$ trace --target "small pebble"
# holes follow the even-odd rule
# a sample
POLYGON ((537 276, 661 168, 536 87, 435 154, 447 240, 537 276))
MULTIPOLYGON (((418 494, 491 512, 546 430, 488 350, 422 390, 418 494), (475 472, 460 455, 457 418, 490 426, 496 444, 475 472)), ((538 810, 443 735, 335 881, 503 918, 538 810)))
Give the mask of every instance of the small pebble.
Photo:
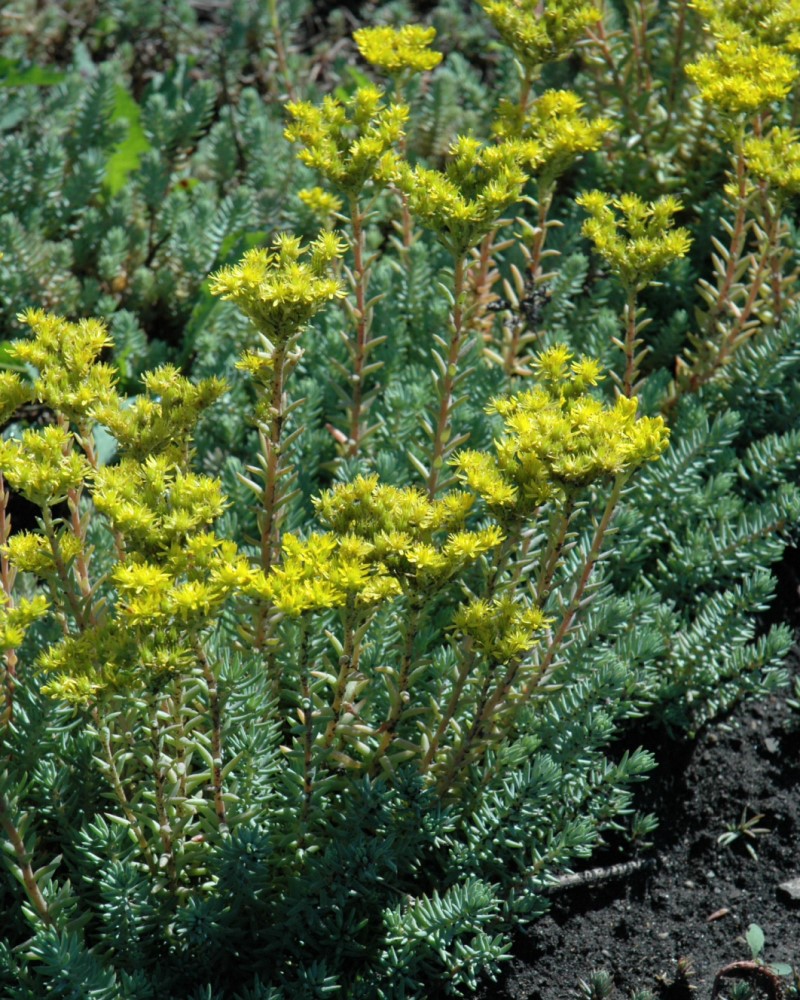
POLYGON ((687 880, 684 882, 684 886, 688 889, 695 889, 696 887, 696 883, 691 880, 687 880))
POLYGON ((800 877, 797 877, 780 884, 777 888, 777 893, 780 898, 791 903, 800 903, 800 877))

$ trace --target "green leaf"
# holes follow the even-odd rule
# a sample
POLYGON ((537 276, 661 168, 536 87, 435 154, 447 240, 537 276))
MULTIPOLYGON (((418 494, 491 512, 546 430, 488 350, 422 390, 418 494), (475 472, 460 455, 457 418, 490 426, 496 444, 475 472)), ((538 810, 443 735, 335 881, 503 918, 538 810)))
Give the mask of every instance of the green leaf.
POLYGON ((0 369, 21 372, 26 371, 26 366, 18 362, 12 352, 14 341, 10 340, 0 342, 0 369))
POLYGON ((753 959, 757 959, 764 947, 765 939, 763 930, 757 924, 750 924, 745 935, 747 943, 751 951, 753 959))
POLYGON ((371 82, 365 74, 355 67, 349 66, 346 69, 346 74, 351 78, 348 82, 337 87, 334 91, 334 95, 341 101, 346 101, 360 87, 369 85, 371 82))
POLYGON ((33 65, 25 67, 23 61, 9 58, 0 58, 0 87, 41 86, 49 86, 59 83, 64 79, 66 74, 44 67, 33 65))
POLYGON ((98 424, 93 430, 93 434, 96 457, 99 465, 104 466, 109 464, 116 454, 118 449, 118 443, 106 428, 98 424))
POLYGON ((768 967, 771 971, 780 976, 789 976, 793 974, 794 970, 791 964, 779 962, 780 963, 769 963, 768 967))
POLYGON ((141 110, 138 104, 124 87, 117 85, 115 89, 115 100, 112 121, 125 120, 128 125, 127 133, 112 153, 107 165, 105 185, 110 194, 114 195, 123 188, 129 175, 139 168, 141 155, 149 150, 151 146, 140 124, 141 110))
POLYGON ((256 230, 243 233, 231 233, 222 242, 218 255, 219 261, 225 261, 232 257, 238 259, 247 250, 263 244, 267 240, 269 233, 264 230, 256 230))

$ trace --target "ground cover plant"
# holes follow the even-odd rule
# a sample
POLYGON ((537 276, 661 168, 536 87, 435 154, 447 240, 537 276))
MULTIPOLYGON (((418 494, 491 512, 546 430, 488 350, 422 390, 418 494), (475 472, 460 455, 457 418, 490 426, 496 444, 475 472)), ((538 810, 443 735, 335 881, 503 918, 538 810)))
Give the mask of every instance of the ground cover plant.
POLYGON ((647 748, 616 755, 612 743, 635 720, 688 739, 744 697, 780 689, 791 630, 759 620, 775 589, 771 572, 798 522, 798 323, 793 202, 799 183, 795 113, 798 11, 787 0, 724 4, 442 3, 424 11, 393 2, 365 12, 356 32, 334 11, 322 46, 308 5, 240 2, 210 11, 193 4, 74 4, 69 16, 22 2, 4 12, 0 91, 0 307, 4 324, 0 509, 3 675, 1 822, 5 860, 0 976, 8 997, 409 997, 464 992, 503 966, 513 929, 545 913, 551 883, 620 835, 632 854, 647 846, 654 820, 632 810, 632 789, 654 765, 647 748))

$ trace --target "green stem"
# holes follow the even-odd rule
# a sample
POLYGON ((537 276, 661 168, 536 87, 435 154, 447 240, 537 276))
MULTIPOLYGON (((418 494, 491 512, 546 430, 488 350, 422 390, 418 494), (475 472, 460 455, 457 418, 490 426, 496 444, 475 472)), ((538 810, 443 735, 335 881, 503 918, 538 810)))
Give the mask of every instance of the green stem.
POLYGON ((387 717, 378 730, 381 735, 380 743, 373 755, 369 771, 373 776, 380 771, 380 760, 387 751, 393 740, 404 710, 407 699, 408 685, 413 663, 414 640, 418 632, 423 611, 422 606, 415 602, 411 602, 408 615, 404 623, 404 638, 400 669, 397 680, 396 700, 387 717))
POLYGON ((262 503, 261 546, 261 565, 266 575, 277 558, 280 545, 278 531, 280 499, 278 485, 281 454, 281 441, 285 419, 284 392, 284 385, 287 345, 283 343, 276 347, 273 358, 272 376, 269 385, 270 404, 269 419, 265 441, 265 455, 266 463, 262 503))
POLYGON ((58 594, 55 588, 51 588, 54 601, 57 605, 65 605, 61 597, 65 598, 81 631, 85 630, 92 622, 91 610, 87 615, 81 601, 75 593, 61 550, 54 521, 50 507, 45 505, 42 509, 42 519, 46 536, 49 542, 57 575, 61 585, 62 594, 58 594))
POLYGON ((481 711, 486 702, 491 684, 491 670, 487 668, 487 673, 482 686, 474 719, 470 729, 459 745, 444 774, 437 783, 437 793, 442 799, 451 788, 467 756, 478 728, 481 711))
POLYGON ((639 116, 631 101, 627 81, 622 78, 610 46, 602 17, 597 23, 595 30, 588 33, 591 40, 597 45, 613 81, 613 93, 619 96, 624 112, 624 119, 630 123, 631 131, 643 135, 639 116))
POLYGON ((151 874, 155 875, 158 869, 156 861, 153 856, 147 840, 131 808, 117 768, 111 744, 110 727, 101 721, 99 710, 95 705, 92 710, 92 715, 103 752, 114 792, 125 817, 134 835, 151 874))
MULTIPOLYGON (((263 486, 259 516, 261 569, 267 575, 280 556, 280 541, 281 497, 279 480, 283 471, 281 462, 282 454, 281 443, 286 414, 284 391, 289 343, 281 342, 274 349, 271 375, 266 387, 269 399, 268 421, 266 427, 258 427, 262 453, 262 468, 263 486)), ((254 644, 256 649, 263 649, 269 637, 270 607, 262 604, 255 613, 254 644)))
MULTIPOLYGON (((91 428, 85 425, 80 425, 77 437, 78 441, 91 468, 96 472, 99 470, 99 461, 94 446, 93 436, 91 428)), ((117 528, 112 528, 117 557, 120 563, 124 563, 126 558, 124 537, 117 528)))
MULTIPOLYGON (((185 800, 187 795, 186 756, 185 748, 186 738, 183 712, 184 692, 183 681, 179 673, 175 678, 174 689, 174 695, 172 699, 173 717, 176 735, 176 751, 175 755, 176 767, 179 777, 179 793, 181 800, 185 800)), ((183 806, 180 803, 180 814, 185 816, 183 806)))
POLYGON ((305 831, 311 810, 314 786, 313 763, 313 722, 314 712, 309 673, 310 618, 307 613, 301 620, 301 630, 298 663, 303 709, 302 721, 303 729, 303 803, 300 820, 303 833, 300 839, 300 847, 305 845, 305 831))
POLYGON ((339 664, 339 668, 332 706, 332 717, 327 726, 323 739, 323 747, 328 750, 333 742, 337 726, 341 718, 348 679, 357 667, 358 653, 356 639, 356 624, 355 599, 352 595, 348 597, 344 613, 344 639, 339 664))
POLYGON ((668 87, 665 103, 667 114, 661 134, 662 143, 666 138, 674 116, 676 97, 679 80, 683 78, 683 50, 685 35, 688 0, 678 0, 678 20, 675 30, 672 62, 668 87))
MULTIPOLYGON (((402 191, 399 193, 401 205, 402 254, 408 264, 408 251, 414 242, 413 225, 409 204, 409 197, 407 193, 402 191)), ((399 76, 395 81, 394 99, 399 104, 406 104, 403 79, 399 76)), ((407 160, 408 138, 407 134, 404 129, 398 142, 398 149, 401 160, 407 160)))
POLYGON ((214 797, 215 809, 220 828, 227 828, 226 814, 223 796, 222 775, 222 736, 221 707, 218 682, 215 674, 200 640, 196 637, 195 644, 195 651, 202 669, 209 695, 209 704, 211 719, 212 769, 212 784, 214 797))
POLYGON ((292 102, 298 100, 290 76, 283 35, 278 8, 278 0, 268 0, 268 4, 276 56, 278 61, 278 66, 286 88, 286 92, 292 102))
POLYGON ((463 657, 453 689, 436 731, 420 766, 422 773, 427 773, 438 751, 439 746, 457 710, 466 682, 475 663, 477 655, 470 639, 465 645, 463 657))
POLYGON ((433 450, 427 486, 429 497, 434 498, 437 492, 447 449, 447 444, 452 435, 451 418, 453 403, 453 394, 458 372, 458 364, 463 344, 464 310, 463 311, 467 264, 465 254, 460 254, 455 258, 454 279, 454 304, 451 319, 451 333, 444 375, 437 379, 440 399, 438 416, 434 436, 433 450))
POLYGON ((366 308, 366 296, 368 281, 368 269, 365 263, 365 245, 364 216, 360 209, 357 198, 353 196, 350 200, 350 212, 353 235, 353 271, 355 298, 356 339, 353 352, 352 403, 350 414, 348 453, 351 457, 358 455, 363 429, 362 425, 364 390, 364 371, 368 333, 368 320, 366 308))
MULTIPOLYGON (((11 535, 11 520, 8 514, 8 506, 10 494, 6 487, 4 477, 0 471, 0 580, 5 598, 6 607, 10 609, 14 606, 13 591, 15 572, 10 563, 4 547, 11 535)), ((13 719, 18 659, 16 650, 12 648, 4 651, 5 667, 3 680, 5 702, 0 720, 0 726, 6 727, 13 719)))
POLYGON ((161 763, 163 748, 163 735, 158 715, 158 709, 155 697, 151 695, 150 700, 151 715, 150 720, 150 734, 152 765, 152 774, 154 781, 155 801, 162 849, 168 881, 173 892, 177 891, 177 873, 172 826, 169 819, 165 789, 166 773, 161 763))
MULTIPOLYGON (((535 296, 539 294, 538 287, 542 282, 542 260, 548 229, 547 218, 555 191, 554 185, 550 184, 540 192, 537 207, 537 224, 533 234, 533 239, 528 254, 528 270, 532 284, 531 294, 535 296)), ((529 325, 524 316, 514 324, 505 360, 504 369, 509 377, 517 371, 521 341, 523 334, 529 325)))
POLYGON ((555 657, 576 616, 595 566, 600 556, 604 539, 628 478, 628 474, 619 474, 615 480, 600 521, 595 531, 591 546, 580 577, 572 597, 555 634, 549 645, 544 658, 535 671, 524 692, 526 698, 530 697, 535 689, 547 679, 555 657))
POLYGON ((528 109, 533 81, 535 76, 535 70, 525 66, 523 77, 521 82, 518 106, 520 118, 524 119, 528 109))
POLYGON ((549 526, 547 547, 542 557, 535 590, 537 604, 542 607, 549 596, 554 576, 562 555, 570 522, 575 509, 576 500, 572 493, 568 493, 563 508, 557 514, 554 521, 549 526))

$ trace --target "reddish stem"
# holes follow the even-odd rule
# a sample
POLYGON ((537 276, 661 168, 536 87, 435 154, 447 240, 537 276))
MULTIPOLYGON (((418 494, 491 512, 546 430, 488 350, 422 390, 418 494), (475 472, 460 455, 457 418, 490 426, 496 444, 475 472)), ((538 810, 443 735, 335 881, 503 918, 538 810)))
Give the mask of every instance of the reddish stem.
POLYGON ((463 344, 463 301, 466 271, 466 257, 461 253, 455 260, 454 281, 454 304, 452 316, 451 335, 446 363, 446 371, 440 382, 440 403, 434 439, 434 445, 430 470, 427 484, 428 494, 432 499, 436 495, 443 465, 447 442, 450 437, 454 386, 456 382, 458 361, 463 344))

